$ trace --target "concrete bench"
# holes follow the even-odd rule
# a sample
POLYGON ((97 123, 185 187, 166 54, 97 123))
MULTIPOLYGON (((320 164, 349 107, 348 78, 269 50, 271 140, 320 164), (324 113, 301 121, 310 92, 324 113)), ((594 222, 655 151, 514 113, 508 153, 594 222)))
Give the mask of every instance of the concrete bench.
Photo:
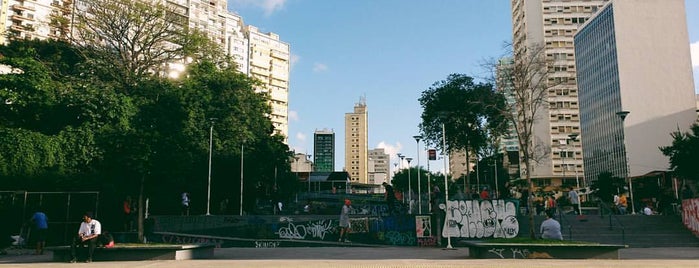
MULTIPOLYGON (((153 260, 177 260, 200 259, 205 259, 213 257, 215 245, 210 244, 174 245, 160 244, 116 244, 110 248, 100 247, 96 248, 93 257, 93 261, 130 261, 153 260)), ((48 247, 47 250, 53 251, 53 261, 66 262, 71 260, 70 246, 59 246, 55 247, 48 247)), ((75 250, 79 260, 84 260, 87 252, 87 248, 79 248, 75 250)))
POLYGON ((464 241, 460 244, 469 248, 469 256, 473 258, 486 259, 513 259, 542 258, 565 259, 619 259, 619 249, 626 248, 626 245, 598 244, 591 244, 583 243, 579 244, 559 243, 494 243, 475 241, 464 241))

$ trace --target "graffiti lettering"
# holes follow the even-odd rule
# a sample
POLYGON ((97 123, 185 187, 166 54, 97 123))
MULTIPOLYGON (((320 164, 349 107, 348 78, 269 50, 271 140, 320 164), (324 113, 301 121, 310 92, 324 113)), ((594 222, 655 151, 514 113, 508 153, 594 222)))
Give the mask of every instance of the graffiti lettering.
POLYGON ((493 248, 489 250, 488 251, 488 252, 502 259, 505 259, 506 254, 512 253, 512 259, 523 258, 529 258, 531 252, 527 249, 511 248, 493 248))
POLYGON ((350 220, 351 232, 356 233, 365 233, 369 232, 368 222, 368 218, 351 218, 350 220))
POLYGON ((415 245, 416 243, 416 239, 413 235, 412 233, 404 233, 392 231, 384 233, 384 237, 389 244, 394 245, 415 245))
MULTIPOLYGON (((292 239, 306 239, 307 234, 312 238, 318 238, 322 240, 324 239, 326 234, 335 232, 336 231, 331 220, 326 221, 322 220, 320 221, 311 222, 304 225, 298 225, 288 222, 287 226, 279 228, 275 234, 278 234, 279 238, 292 239)), ((286 219, 289 221, 291 219, 286 219)))
POLYGON ((258 248, 276 248, 281 244, 280 242, 272 241, 255 241, 255 247, 258 248))
POLYGON ((432 247, 437 245, 437 238, 435 237, 418 237, 417 239, 417 243, 419 247, 432 247))
POLYGON ((204 237, 188 236, 174 235, 164 234, 161 238, 163 243, 178 244, 214 244, 216 248, 220 248, 224 241, 217 239, 215 239, 204 237))
POLYGON ((519 233, 519 225, 516 216, 516 208, 514 203, 510 201, 500 200, 456 200, 454 201, 448 201, 446 206, 442 204, 440 206, 446 213, 442 235, 444 237, 485 238, 483 237, 506 238, 513 238, 519 233))
POLYGON ((682 216, 684 225, 696 236, 699 237, 699 198, 692 199, 686 199, 682 200, 682 216))
POLYGON ((313 238, 320 238, 322 241, 327 233, 331 233, 333 229, 332 222, 330 221, 324 223, 324 221, 317 221, 317 222, 309 224, 306 228, 306 233, 311 234, 313 238))

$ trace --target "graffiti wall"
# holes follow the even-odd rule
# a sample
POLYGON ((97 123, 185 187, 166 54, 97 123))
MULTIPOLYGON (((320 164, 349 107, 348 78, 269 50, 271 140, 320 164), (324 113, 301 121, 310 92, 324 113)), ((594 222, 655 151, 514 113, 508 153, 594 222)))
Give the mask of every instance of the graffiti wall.
MULTIPOLYGON (((446 214, 434 215, 413 215, 415 214, 386 215, 387 208, 381 204, 366 204, 354 207, 350 220, 351 225, 349 240, 358 243, 429 247, 438 245, 444 237, 475 239, 482 238, 513 238, 519 234, 519 223, 516 217, 517 204, 510 200, 453 200, 439 206, 446 214)), ((219 216, 156 216, 149 218, 154 232, 166 232, 222 238, 232 238, 251 239, 258 242, 254 247, 279 247, 275 241, 303 242, 336 242, 339 237, 339 224, 337 215, 260 215, 238 216, 231 215, 219 216)), ((190 238, 171 236, 157 238, 165 242, 179 243, 192 242, 190 238)), ((208 241, 220 245, 221 241, 208 241)))
POLYGON ((442 237, 482 238, 512 238, 517 236, 519 232, 519 224, 516 215, 516 205, 513 201, 499 200, 456 200, 448 201, 447 204, 440 204, 440 209, 444 210, 446 214, 442 231, 442 237))
POLYGON ((698 237, 699 237, 699 198, 695 198, 693 199, 686 199, 682 200, 682 213, 683 221, 684 225, 698 237))

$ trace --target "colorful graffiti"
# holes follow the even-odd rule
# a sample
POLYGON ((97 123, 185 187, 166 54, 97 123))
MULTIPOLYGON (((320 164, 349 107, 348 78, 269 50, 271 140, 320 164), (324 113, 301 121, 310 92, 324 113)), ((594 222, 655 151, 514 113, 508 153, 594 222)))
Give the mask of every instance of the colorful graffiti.
POLYGON ((684 225, 694 234, 699 238, 699 198, 692 199, 686 199, 682 200, 682 216, 684 225))
POLYGON ((500 200, 457 200, 453 201, 448 201, 446 205, 440 203, 440 209, 445 210, 446 214, 442 231, 442 237, 482 238, 486 237, 501 238, 512 238, 518 235, 519 229, 519 224, 516 215, 516 207, 514 203, 510 201, 500 200))

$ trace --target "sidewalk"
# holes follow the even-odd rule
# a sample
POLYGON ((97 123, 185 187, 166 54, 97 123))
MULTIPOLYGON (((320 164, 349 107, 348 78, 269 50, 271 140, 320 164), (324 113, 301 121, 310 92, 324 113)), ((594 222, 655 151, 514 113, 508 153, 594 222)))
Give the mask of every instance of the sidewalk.
POLYGON ((0 255, 0 267, 77 267, 101 267, 105 268, 118 267, 187 267, 294 267, 313 268, 334 267, 426 267, 434 268, 445 267, 540 267, 544 264, 547 268, 554 267, 646 267, 697 267, 699 263, 699 248, 642 248, 622 249, 621 254, 622 260, 562 260, 558 259, 520 260, 468 259, 468 249, 447 250, 436 248, 397 247, 374 248, 337 247, 316 247, 312 248, 225 248, 217 249, 212 260, 162 261, 106 262, 80 263, 76 264, 51 262, 52 254, 49 252, 43 255, 31 255, 31 250, 12 251, 7 255, 0 255))

